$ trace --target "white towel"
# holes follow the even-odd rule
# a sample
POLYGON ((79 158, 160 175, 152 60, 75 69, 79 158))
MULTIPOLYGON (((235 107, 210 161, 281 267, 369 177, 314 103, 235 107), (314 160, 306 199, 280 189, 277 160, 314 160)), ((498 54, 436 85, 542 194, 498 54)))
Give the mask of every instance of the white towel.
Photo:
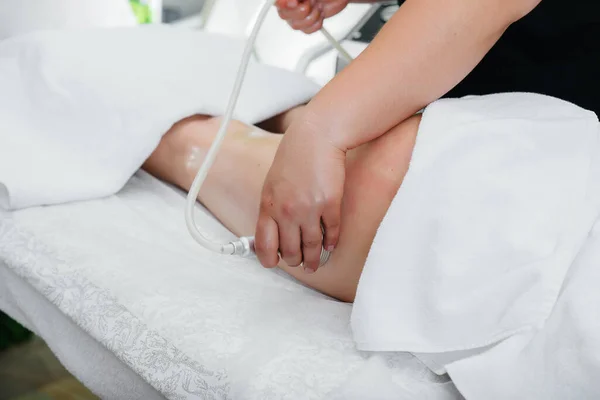
POLYGON ((598 317, 600 273, 600 224, 596 224, 593 232, 570 269, 554 309, 542 328, 529 331, 512 337, 479 356, 465 359, 448 365, 447 369, 461 392, 467 399, 501 400, 510 399, 537 399, 544 400, 583 399, 600 399, 600 339, 600 321, 598 317))
MULTIPOLYGON (((151 153, 161 137, 173 123, 184 117, 197 113, 216 115, 224 113, 245 42, 218 35, 165 27, 149 27, 54 31, 41 32, 0 41, 0 204, 7 208, 19 208, 103 197, 117 192, 151 153)), ((249 68, 235 115, 239 119, 247 123, 256 123, 309 100, 320 87, 302 75, 252 62, 249 68)))
MULTIPOLYGON (((507 346, 522 337, 547 329, 545 323, 555 308, 567 272, 583 246, 599 213, 600 170, 598 166, 600 128, 595 114, 558 99, 533 94, 515 93, 439 101, 427 108, 423 116, 409 171, 377 234, 360 281, 352 318, 354 337, 360 349, 376 351, 405 351, 427 353, 421 357, 440 372, 459 360, 479 360, 468 364, 456 364, 454 371, 460 387, 478 380, 493 363, 506 376, 513 376, 512 363, 517 361, 518 352, 489 350, 495 344, 509 337, 502 345, 507 346)), ((584 320, 562 318, 567 330, 569 325, 590 340, 600 335, 600 330, 583 310, 577 310, 584 320), (578 329, 575 323, 586 323, 585 328, 578 329)), ((496 398, 515 398, 508 381, 494 386, 496 398)), ((556 336, 554 345, 538 352, 537 364, 549 353, 560 351, 556 336)), ((480 381, 476 398, 486 398, 486 382, 493 379, 488 376, 488 381, 480 381)), ((539 379, 536 384, 561 385, 561 376, 557 371, 552 377, 556 383, 539 379)), ((520 370, 536 367, 536 362, 529 360, 520 370)), ((529 393, 542 393, 534 386, 529 393)), ((598 347, 594 357, 600 357, 598 347)), ((597 286, 599 281, 587 283, 597 286)))

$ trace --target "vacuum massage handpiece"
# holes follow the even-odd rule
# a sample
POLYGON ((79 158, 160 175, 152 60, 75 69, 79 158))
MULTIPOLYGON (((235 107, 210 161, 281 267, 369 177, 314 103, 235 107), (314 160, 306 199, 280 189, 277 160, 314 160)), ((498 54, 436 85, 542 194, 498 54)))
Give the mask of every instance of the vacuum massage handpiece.
MULTIPOLYGON (((214 242, 203 235, 196 224, 194 217, 196 202, 201 187, 205 180, 223 141, 229 125, 233 117, 233 113, 238 99, 257 36, 270 8, 274 5, 275 0, 267 0, 265 4, 261 9, 250 35, 247 40, 233 88, 218 132, 192 184, 187 197, 185 215, 186 225, 191 235, 199 244, 208 249, 221 254, 244 256, 255 256, 254 237, 242 237, 235 241, 223 244, 214 242)), ((322 27, 321 31, 330 43, 349 63, 353 58, 347 53, 329 32, 322 27)), ((320 266, 325 265, 331 253, 322 248, 320 259, 320 266)))

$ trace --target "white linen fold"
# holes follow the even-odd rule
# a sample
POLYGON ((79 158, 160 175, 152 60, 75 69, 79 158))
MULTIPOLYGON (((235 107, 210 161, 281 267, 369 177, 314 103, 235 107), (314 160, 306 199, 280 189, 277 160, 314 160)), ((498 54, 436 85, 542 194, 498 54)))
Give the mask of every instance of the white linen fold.
MULTIPOLYGON (((224 112, 243 51, 244 41, 219 35, 173 28, 153 26, 142 28, 120 28, 44 31, 16 37, 0 42, 0 206, 12 209, 90 199, 111 195, 119 190, 152 152, 162 136, 174 122, 193 114, 219 115, 224 112)), ((319 86, 300 74, 251 62, 234 117, 249 124, 261 121, 307 101, 317 92, 319 86)))
POLYGON ((600 393, 600 384, 582 374, 579 388, 576 376, 560 373, 560 364, 579 370, 599 371, 600 367, 600 330, 588 311, 598 308, 598 303, 587 304, 588 291, 600 284, 593 276, 581 282, 579 291, 570 290, 571 315, 559 310, 567 274, 579 274, 572 266, 590 239, 590 233, 599 215, 600 161, 600 126, 595 114, 555 98, 525 93, 509 93, 495 95, 442 100, 432 104, 424 112, 409 170, 377 233, 360 281, 352 316, 353 333, 359 349, 371 351, 406 351, 415 353, 437 373, 448 371, 464 394, 473 393, 472 399, 505 398, 583 398, 569 395, 575 393, 600 393), (559 339, 568 332, 575 340, 591 344, 583 348, 564 349, 568 344, 559 339), (531 345, 537 353, 521 353, 533 337, 546 337, 547 346, 531 345), (557 368, 543 367, 545 359, 550 359, 557 368), (516 383, 530 386, 522 395, 516 383), (525 370, 537 379, 526 379, 525 370), (507 379, 494 381, 495 374, 507 379))

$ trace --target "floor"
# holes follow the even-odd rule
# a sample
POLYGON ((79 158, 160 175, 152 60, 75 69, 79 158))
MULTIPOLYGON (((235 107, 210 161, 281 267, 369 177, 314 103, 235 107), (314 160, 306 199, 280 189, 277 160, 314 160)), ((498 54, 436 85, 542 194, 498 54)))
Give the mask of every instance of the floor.
POLYGON ((0 400, 97 400, 98 398, 91 393, 72 376, 64 368, 41 339, 35 337, 25 343, 0 352, 0 400))

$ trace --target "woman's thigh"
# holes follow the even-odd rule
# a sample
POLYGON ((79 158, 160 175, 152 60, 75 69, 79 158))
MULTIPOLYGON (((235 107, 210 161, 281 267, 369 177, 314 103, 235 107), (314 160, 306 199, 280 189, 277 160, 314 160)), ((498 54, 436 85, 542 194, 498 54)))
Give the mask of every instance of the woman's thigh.
POLYGON ((409 166, 421 116, 413 116, 384 135, 348 153, 347 159, 346 180, 342 204, 341 231, 338 245, 332 254, 328 263, 313 274, 305 274, 301 268, 280 266, 285 270, 307 285, 343 301, 353 302, 359 279, 377 230, 403 181, 409 166))

